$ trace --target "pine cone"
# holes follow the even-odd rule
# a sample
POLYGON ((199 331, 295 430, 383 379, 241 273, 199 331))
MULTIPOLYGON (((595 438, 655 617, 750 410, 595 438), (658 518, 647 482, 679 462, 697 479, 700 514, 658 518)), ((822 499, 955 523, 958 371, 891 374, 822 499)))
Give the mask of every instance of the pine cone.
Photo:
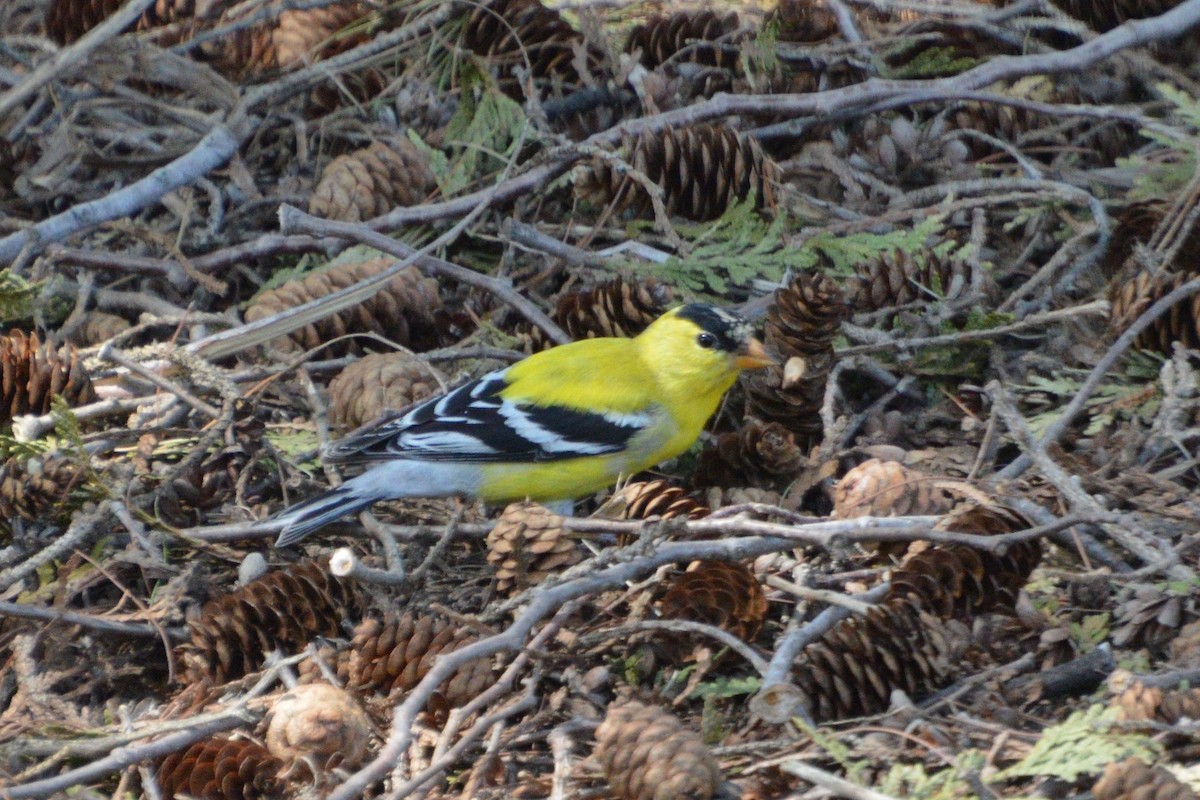
POLYGON ((722 781, 722 776, 711 753, 699 735, 684 727, 680 720, 666 710, 632 701, 618 705, 610 705, 604 721, 597 730, 595 755, 615 793, 623 800, 707 800, 715 794, 722 781))
MULTIPOLYGON (((357 626, 349 650, 349 657, 339 664, 339 677, 351 691, 388 695, 408 691, 417 685, 429 671, 440 654, 447 654, 474 642, 478 638, 467 629, 454 627, 439 617, 406 613, 400 616, 390 614, 382 619, 366 618, 357 626)), ((495 675, 490 658, 483 658, 467 663, 441 686, 439 691, 450 706, 458 706, 473 699, 494 682, 495 675)))
POLYGON ((747 414, 769 422, 779 422, 796 434, 801 447, 807 450, 823 436, 820 418, 828 375, 833 365, 833 340, 848 312, 843 293, 833 280, 821 273, 801 273, 788 288, 776 291, 773 304, 768 308, 765 330, 765 347, 781 357, 781 364, 757 371, 742 378, 747 394, 747 414))
POLYGON ((1189 623, 1183 626, 1176 637, 1170 642, 1170 660, 1175 669, 1186 670, 1200 668, 1200 620, 1189 623))
MULTIPOLYGON (((371 297, 360 304, 316 321, 271 342, 286 353, 315 348, 340 337, 355 333, 375 333, 410 349, 421 350, 437 345, 435 314, 441 307, 436 280, 424 278, 416 267, 409 267, 394 277, 371 297)), ((325 296, 379 273, 392 266, 395 261, 385 258, 375 258, 364 261, 341 263, 328 269, 285 284, 261 294, 245 312, 245 321, 252 322, 325 296)), ((329 357, 361 353, 362 348, 352 337, 320 351, 329 357)))
POLYGON ((410 140, 397 137, 388 143, 374 141, 367 147, 335 158, 327 164, 309 202, 309 214, 333 220, 359 222, 383 215, 395 208, 421 204, 436 189, 437 183, 426 158, 410 140))
POLYGON ((164 800, 187 797, 197 800, 268 800, 272 798, 282 798, 286 795, 284 782, 280 777, 284 764, 260 745, 241 739, 214 738, 194 743, 184 751, 172 753, 164 758, 157 769, 157 779, 164 800))
POLYGON ((52 0, 46 10, 45 21, 46 30, 51 39, 60 45, 71 44, 116 11, 124 4, 124 0, 52 0))
POLYGON ((911 557, 893 573, 888 598, 907 598, 924 610, 944 617, 969 622, 979 614, 998 608, 1009 610, 1015 609, 1018 594, 1041 558, 1041 549, 1037 542, 1021 542, 1011 546, 1002 557, 962 545, 946 544, 935 545, 911 557))
MULTIPOLYGON (((776 202, 774 192, 777 167, 752 138, 740 134, 727 124, 701 125, 642 134, 635 140, 626 140, 627 160, 630 165, 644 174, 663 191, 663 199, 668 213, 699 221, 714 219, 723 214, 731 202, 752 197, 756 207, 773 209, 776 202)), ((616 202, 617 208, 644 217, 654 214, 650 198, 637 182, 616 172, 608 161, 597 161, 577 182, 577 193, 598 203, 616 202)))
POLYGON ((501 592, 514 592, 540 582, 565 568, 584 559, 578 545, 564 530, 562 517, 539 504, 526 501, 511 504, 504 510, 487 537, 488 561, 496 570, 497 590, 501 592))
POLYGON ((744 564, 726 561, 704 560, 689 565, 688 570, 670 582, 660 602, 660 610, 663 618, 701 622, 716 626, 748 642, 753 641, 761 630, 768 608, 767 599, 754 573, 744 564))
MULTIPOLYGON (((338 34, 368 14, 372 6, 353 0, 341 0, 326 6, 304 9, 283 9, 274 17, 259 23, 237 29, 224 36, 201 45, 200 53, 217 68, 236 77, 256 76, 274 71, 292 69, 311 62, 329 58, 366 40, 365 33, 338 34)), ((216 26, 231 26, 243 21, 248 14, 261 13, 261 6, 250 9, 234 6, 224 11, 216 22, 216 26)), ((276 10, 283 6, 276 0, 269 8, 276 10)))
POLYGON ((55 349, 48 344, 42 345, 35 333, 28 334, 15 330, 4 336, 0 336, 0 368, 3 372, 0 388, 4 394, 0 398, 0 422, 7 422, 17 415, 47 413, 55 396, 62 397, 71 407, 93 402, 96 396, 90 377, 75 349, 70 346, 55 349))
MULTIPOLYGON (((177 472, 173 465, 169 468, 170 480, 162 482, 155 490, 155 513, 162 519, 173 525, 184 527, 202 524, 205 519, 204 514, 234 500, 240 482, 251 494, 243 496, 243 500, 251 501, 254 495, 243 483, 243 468, 255 466, 255 457, 261 449, 265 424, 253 417, 238 419, 228 432, 226 441, 202 461, 177 472)), ((159 440, 151 434, 147 445, 152 447, 159 440)))
POLYGON ((635 337, 666 311, 674 296, 671 287, 652 278, 643 280, 618 277, 587 290, 566 294, 559 299, 554 318, 574 340, 603 337, 635 337))
POLYGON ((1200 720, 1200 687, 1184 690, 1165 691, 1157 687, 1149 686, 1135 680, 1130 682, 1122 692, 1113 699, 1112 704, 1119 712, 1119 719, 1131 722, 1156 721, 1167 725, 1175 725, 1183 719, 1200 720))
POLYGON ((960 659, 969 642, 969 633, 961 623, 942 620, 923 612, 908 599, 895 599, 871 609, 865 616, 848 617, 803 650, 793 666, 792 681, 804 693, 804 707, 812 720, 822 722, 881 713, 889 709, 892 691, 899 689, 916 701, 949 682, 962 671, 960 659))
POLYGON ((777 41, 813 43, 822 41, 838 34, 839 28, 836 16, 823 0, 781 0, 777 6, 766 16, 765 25, 778 24, 777 41))
POLYGON ((106 342, 131 327, 129 322, 124 318, 114 314, 93 310, 86 314, 81 325, 75 328, 70 337, 72 343, 80 347, 88 347, 106 342))
POLYGON ((1176 7, 1182 0, 1053 0, 1055 5, 1071 16, 1081 20, 1094 30, 1103 33, 1117 27, 1126 21, 1157 16, 1176 7))
POLYGON ((870 258, 856 267, 856 274, 847 287, 847 300, 856 313, 869 312, 902 306, 917 302, 927 303, 936 300, 952 300, 961 296, 971 288, 972 280, 970 264, 959 260, 942 259, 931 251, 924 252, 921 261, 900 249, 870 258))
POLYGON ((738 431, 721 434, 700 453, 693 477, 694 486, 742 487, 754 485, 763 488, 785 486, 795 478, 806 463, 805 455, 796 442, 794 435, 784 426, 776 422, 765 423, 750 417, 738 431))
POLYGON ((1118 604, 1113 615, 1113 645, 1120 647, 1145 647, 1153 651, 1160 651, 1165 648, 1183 622, 1185 612, 1192 604, 1191 598, 1187 600, 1174 592, 1164 591, 1148 584, 1138 584, 1125 587, 1118 596, 1118 604))
POLYGON ((360 764, 366 753, 371 731, 370 719, 346 690, 324 683, 297 685, 273 703, 267 718, 266 745, 271 754, 286 762, 304 758, 313 758, 320 769, 328 770, 338 767, 352 768, 360 764))
POLYGON ((581 53, 589 76, 602 77, 606 60, 603 52, 584 39, 556 9, 545 6, 538 0, 488 0, 482 3, 460 4, 466 18, 460 42, 464 48, 483 57, 486 65, 496 70, 500 88, 515 99, 523 99, 525 94, 517 79, 517 70, 526 70, 525 59, 529 61, 528 69, 538 96, 544 98, 577 90, 589 84, 580 74, 576 57, 577 50, 581 53))
POLYGON ((947 180, 965 180, 978 176, 978 169, 971 161, 971 148, 959 138, 947 136, 951 124, 943 117, 915 121, 897 115, 889 120, 881 117, 868 118, 856 134, 848 140, 850 165, 902 189, 916 189, 947 180))
MULTIPOLYGON (((1119 332, 1128 327, 1155 302, 1180 286, 1200 276, 1200 273, 1179 273, 1171 275, 1153 275, 1147 272, 1141 272, 1131 279, 1110 288, 1110 328, 1119 332)), ((1188 298, 1169 309, 1135 339, 1134 347, 1169 354, 1173 352, 1173 343, 1178 342, 1190 349, 1200 348, 1200 293, 1194 293, 1188 298)))
POLYGON ((625 52, 630 54, 640 51, 640 63, 649 70, 654 70, 670 61, 674 63, 687 62, 718 68, 734 68, 738 64, 740 48, 732 35, 738 32, 740 24, 737 13, 733 11, 720 13, 710 10, 687 10, 653 17, 635 27, 631 32, 625 46, 625 52))
POLYGON ((357 588, 334 578, 324 565, 310 561, 271 572, 204 605, 197 619, 188 622, 192 641, 183 647, 183 657, 190 683, 208 677, 218 684, 241 677, 257 669, 263 654, 277 647, 288 653, 298 652, 318 636, 336 636, 340 634, 343 620, 357 615, 361 606, 357 588))
POLYGON ((443 384, 436 370, 427 363, 406 353, 398 352, 367 355, 343 369, 329 384, 329 421, 332 426, 352 429, 378 418, 388 411, 397 411, 439 392, 443 384))
POLYGON ((834 488, 834 516, 844 519, 868 516, 940 515, 950 510, 958 499, 933 476, 906 467, 899 462, 870 459, 848 471, 834 488))
POLYGON ((612 496, 595 515, 616 519, 633 520, 644 520, 656 517, 663 519, 682 517, 697 519, 707 516, 709 510, 688 495, 683 489, 673 486, 666 480, 657 479, 629 483, 614 492, 612 496))
POLYGON ((86 494, 88 482, 86 472, 68 457, 49 456, 42 458, 11 458, 0 466, 0 531, 10 533, 12 520, 18 517, 27 521, 52 520, 59 522, 66 521, 86 494))
POLYGON ((1160 767, 1150 767, 1136 757, 1107 765, 1103 774, 1091 790, 1095 800, 1196 800, 1197 796, 1187 785, 1180 782, 1168 771, 1160 767))

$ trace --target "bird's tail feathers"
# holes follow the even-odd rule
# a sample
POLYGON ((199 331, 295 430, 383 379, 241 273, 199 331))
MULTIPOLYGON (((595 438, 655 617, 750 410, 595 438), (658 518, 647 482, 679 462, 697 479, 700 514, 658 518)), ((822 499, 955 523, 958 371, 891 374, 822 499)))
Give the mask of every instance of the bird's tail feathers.
POLYGON ((275 542, 275 547, 280 548, 295 544, 311 533, 344 516, 355 513, 369 506, 379 498, 372 493, 363 491, 351 481, 289 508, 275 519, 285 523, 275 542))

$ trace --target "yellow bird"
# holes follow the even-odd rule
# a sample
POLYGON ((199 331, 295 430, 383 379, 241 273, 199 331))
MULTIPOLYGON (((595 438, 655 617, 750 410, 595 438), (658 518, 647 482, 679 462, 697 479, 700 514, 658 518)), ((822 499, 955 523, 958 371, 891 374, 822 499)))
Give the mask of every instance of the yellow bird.
POLYGON ((288 509, 276 518, 284 524, 275 546, 292 545, 319 527, 380 501, 410 497, 465 496, 499 503, 528 498, 543 502, 568 501, 596 491, 688 450, 741 372, 773 363, 747 322, 731 311, 694 302, 663 314, 636 338, 594 338, 555 347, 403 410, 389 413, 326 448, 325 462, 374 465, 346 483, 288 509))

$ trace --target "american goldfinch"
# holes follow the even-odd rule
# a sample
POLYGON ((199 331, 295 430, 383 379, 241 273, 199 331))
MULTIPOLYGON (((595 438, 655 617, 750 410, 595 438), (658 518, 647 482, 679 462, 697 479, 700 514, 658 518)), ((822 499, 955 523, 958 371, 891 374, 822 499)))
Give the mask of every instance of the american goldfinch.
POLYGON ((555 347, 403 410, 389 413, 328 446, 324 454, 325 462, 374 464, 366 472, 327 492, 287 509, 276 518, 284 524, 275 546, 291 545, 325 524, 386 499, 461 495, 498 503, 528 498, 544 502, 569 500, 586 495, 682 453, 692 445, 741 371, 773 363, 745 320, 729 311, 696 302, 665 313, 635 338, 594 338, 555 347))

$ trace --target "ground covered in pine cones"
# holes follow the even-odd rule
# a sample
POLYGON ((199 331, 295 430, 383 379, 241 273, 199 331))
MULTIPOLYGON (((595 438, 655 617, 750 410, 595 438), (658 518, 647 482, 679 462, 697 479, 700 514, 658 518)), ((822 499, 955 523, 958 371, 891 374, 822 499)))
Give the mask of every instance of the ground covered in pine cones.
POLYGON ((680 799, 822 797, 1195 797, 1200 780, 1200 615, 1200 379, 1200 33, 1200 0, 1055 1, 781 0, 776 6, 604 2, 344 0, 5 0, 0 6, 0 430, 0 785, 4 797, 347 797, 680 799), (383 504, 279 551, 267 517, 343 478, 317 459, 321 445, 379 416, 562 341, 636 334, 665 309, 694 298, 741 308, 779 364, 743 378, 689 454, 577 505, 573 518, 527 502, 500 509, 434 499, 383 504))

